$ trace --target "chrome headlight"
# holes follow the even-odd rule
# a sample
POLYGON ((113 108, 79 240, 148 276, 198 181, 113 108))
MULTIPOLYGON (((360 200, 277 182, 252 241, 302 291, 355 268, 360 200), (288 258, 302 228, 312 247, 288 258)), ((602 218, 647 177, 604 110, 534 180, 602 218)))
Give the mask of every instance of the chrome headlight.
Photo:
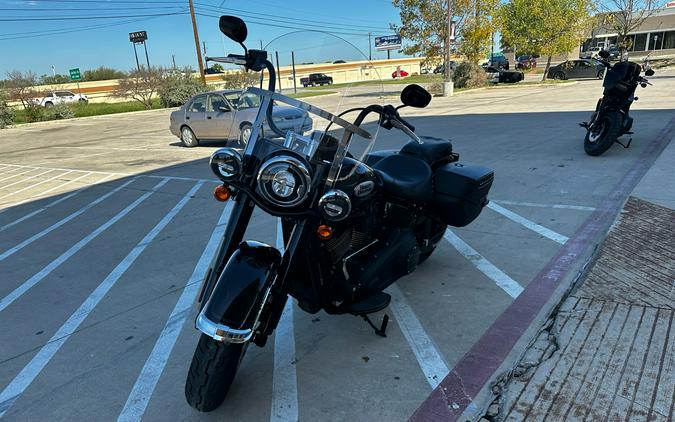
POLYGON ((222 148, 213 153, 210 160, 210 166, 215 175, 222 180, 227 181, 232 180, 240 174, 242 170, 243 163, 241 155, 235 150, 231 148, 222 148))
POLYGON ((257 176, 257 189, 260 194, 272 204, 283 207, 292 207, 300 204, 308 197, 311 184, 311 176, 308 168, 303 162, 296 158, 289 156, 281 155, 272 158, 263 163, 257 176))
POLYGON ((349 196, 344 192, 340 190, 330 190, 321 197, 318 204, 320 212, 327 220, 338 221, 345 219, 351 212, 351 202, 349 196))

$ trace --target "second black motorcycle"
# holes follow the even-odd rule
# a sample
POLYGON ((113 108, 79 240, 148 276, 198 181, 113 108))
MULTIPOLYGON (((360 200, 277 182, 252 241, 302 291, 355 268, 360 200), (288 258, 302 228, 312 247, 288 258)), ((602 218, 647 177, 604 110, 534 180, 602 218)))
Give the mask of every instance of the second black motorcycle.
MULTIPOLYGON (((211 155, 210 168, 222 182, 214 194, 219 199, 232 201, 230 218, 217 253, 202 286, 196 327, 202 333, 191 363, 185 387, 186 400, 195 409, 206 412, 216 409, 224 400, 249 344, 263 347, 275 329, 290 295, 305 312, 356 315, 366 320, 378 335, 386 336, 387 316, 376 326, 367 315, 386 309, 392 297, 382 290, 414 270, 433 253, 449 225, 466 226, 481 213, 493 181, 492 169, 461 163, 449 140, 415 135, 413 126, 398 114, 401 107, 427 107, 432 96, 420 86, 411 85, 402 90, 400 106, 377 104, 348 108, 336 114, 275 92, 276 71, 264 50, 245 50, 245 54, 208 59, 241 65, 251 71, 268 73, 268 89, 248 88, 247 95, 258 99, 258 111, 245 149, 223 148, 211 155), (281 220, 284 251, 257 241, 243 240, 255 207, 281 220), (379 129, 397 129, 408 141, 401 149, 375 152, 370 147, 379 129), (302 113, 313 115, 315 129, 325 123, 325 129, 303 134, 301 122, 295 130, 278 128, 302 113), (352 123, 343 118, 353 112, 356 116, 352 123)), ((224 34, 243 46, 247 33, 246 24, 236 17, 222 16, 219 25, 224 34)), ((373 102, 382 95, 359 92, 334 103, 348 103, 364 97, 373 102)), ((316 35, 302 37, 316 43, 316 35)))
MULTIPOLYGON (((587 131, 584 141, 584 149, 587 154, 593 156, 598 156, 604 153, 616 142, 627 148, 631 145, 632 138, 624 145, 618 138, 626 134, 632 134, 633 119, 629 113, 632 103, 639 99, 634 95, 638 85, 645 87, 652 84, 640 74, 643 69, 640 64, 624 60, 612 65, 608 60, 610 53, 602 49, 598 59, 606 68, 603 84, 603 97, 599 99, 596 108, 589 122, 580 123, 587 131)), ((650 67, 644 71, 646 76, 651 76, 655 73, 650 67)))

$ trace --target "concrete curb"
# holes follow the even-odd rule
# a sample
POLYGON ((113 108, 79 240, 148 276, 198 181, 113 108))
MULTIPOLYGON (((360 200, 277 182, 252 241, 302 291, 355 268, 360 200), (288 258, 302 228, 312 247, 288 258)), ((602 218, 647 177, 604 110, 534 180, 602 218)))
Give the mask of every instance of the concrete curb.
POLYGON ((176 107, 167 108, 146 110, 141 110, 126 112, 103 114, 99 115, 87 116, 76 117, 65 119, 51 120, 11 125, 6 128, 7 129, 21 128, 41 126, 52 124, 60 124, 68 122, 77 121, 85 119, 93 119, 100 118, 117 115, 121 115, 142 114, 147 113, 172 111, 176 109, 176 107))

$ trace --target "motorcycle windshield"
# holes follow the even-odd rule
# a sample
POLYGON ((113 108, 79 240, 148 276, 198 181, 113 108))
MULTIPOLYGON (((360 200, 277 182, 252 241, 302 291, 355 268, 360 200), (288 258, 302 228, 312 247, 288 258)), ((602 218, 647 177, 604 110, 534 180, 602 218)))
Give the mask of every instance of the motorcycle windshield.
MULTIPOLYGON (((352 124, 363 108, 374 105, 382 106, 384 99, 382 76, 391 66, 372 61, 354 44, 339 36, 323 32, 311 31, 300 31, 286 34, 275 39, 264 47, 270 61, 275 64, 276 75, 271 75, 267 70, 262 72, 262 81, 240 93, 230 132, 236 134, 242 147, 244 156, 253 156, 262 161, 268 148, 259 145, 273 142, 302 155, 310 162, 330 164, 325 183, 328 188, 334 185, 341 171, 344 158, 348 157, 363 161, 374 145, 380 131, 375 115, 371 115, 364 123, 364 128, 352 124), (275 93, 268 89, 270 76, 274 77, 275 93)), ((367 48, 367 37, 359 41, 367 48)))

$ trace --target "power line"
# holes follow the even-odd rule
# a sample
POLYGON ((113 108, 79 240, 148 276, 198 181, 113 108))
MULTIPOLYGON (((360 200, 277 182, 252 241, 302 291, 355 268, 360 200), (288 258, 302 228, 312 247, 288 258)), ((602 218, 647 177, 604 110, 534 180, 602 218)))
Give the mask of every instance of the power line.
POLYGON ((81 8, 77 7, 61 8, 32 8, 28 9, 24 8, 0 8, 0 11, 10 11, 33 12, 59 12, 82 11, 101 11, 105 10, 116 11, 137 10, 160 9, 171 9, 182 8, 183 6, 176 5, 174 6, 150 6, 134 7, 126 6, 114 8, 101 7, 91 8, 81 8))
POLYGON ((85 16, 77 16, 55 17, 43 17, 37 18, 33 17, 25 18, 0 18, 0 21, 13 22, 40 21, 47 21, 80 20, 103 19, 116 19, 125 18, 148 17, 168 16, 182 14, 185 12, 171 12, 169 13, 149 14, 127 15, 105 16, 95 16, 91 15, 85 16))
MULTIPOLYGON (((368 34, 364 32, 359 33, 353 32, 334 31, 332 30, 324 31, 313 29, 308 29, 302 26, 295 26, 287 25, 275 24, 265 21, 261 22, 252 20, 253 19, 247 19, 246 23, 248 24, 282 28, 289 29, 299 30, 303 30, 319 32, 323 32, 331 34, 352 35, 357 35, 364 36, 368 34)), ((202 12, 197 12, 197 15, 205 17, 217 18, 221 17, 219 15, 215 15, 202 12)))
POLYGON ((18 39, 33 38, 77 32, 111 27, 124 25, 149 20, 156 19, 156 17, 148 17, 146 18, 135 19, 118 22, 103 24, 93 25, 78 27, 58 29, 38 31, 32 31, 20 33, 8 34, 0 34, 0 41, 18 39))
POLYGON ((289 19, 298 22, 308 22, 309 25, 316 26, 334 26, 351 29, 350 28, 362 30, 383 29, 382 27, 374 27, 371 25, 359 25, 342 23, 330 22, 313 19, 311 20, 279 15, 275 15, 250 11, 246 10, 231 8, 222 8, 202 3, 194 3, 205 8, 209 8, 213 11, 231 11, 240 13, 244 16, 249 15, 249 17, 256 18, 261 16, 270 17, 264 19, 279 22, 288 22, 289 19), (277 18, 284 18, 281 20, 277 18))

